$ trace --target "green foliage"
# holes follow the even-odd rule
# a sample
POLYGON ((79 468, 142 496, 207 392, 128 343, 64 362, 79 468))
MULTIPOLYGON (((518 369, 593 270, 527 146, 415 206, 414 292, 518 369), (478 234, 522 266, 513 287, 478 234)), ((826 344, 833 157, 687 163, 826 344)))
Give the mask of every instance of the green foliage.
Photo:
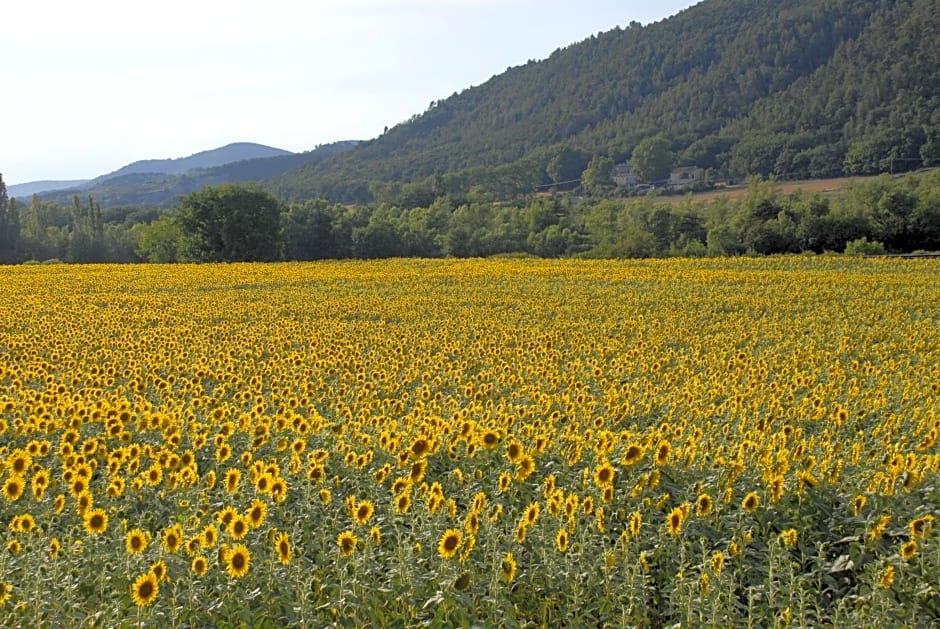
POLYGON ((865 236, 847 243, 844 253, 851 256, 878 255, 882 255, 886 253, 884 245, 878 241, 869 242, 865 236))
POLYGON ((197 261, 262 261, 279 259, 281 252, 281 212, 278 200, 255 185, 235 184, 226 184, 215 188, 206 186, 201 192, 194 192, 182 198, 176 219, 187 237, 185 256, 197 261))
POLYGON ((594 156, 591 160, 581 176, 581 181, 584 188, 594 192, 601 192, 614 186, 614 183, 611 177, 611 171, 614 164, 612 159, 605 157, 594 156))
POLYGON ((137 226, 137 255, 149 262, 160 263, 168 263, 180 260, 185 246, 185 236, 178 221, 172 215, 164 215, 148 224, 141 224, 137 226))
POLYGON ((549 162, 546 168, 547 173, 554 183, 567 183, 579 179, 587 164, 587 157, 583 152, 572 149, 568 147, 562 147, 549 162))
POLYGON ((670 144, 668 140, 660 135, 643 139, 632 152, 631 159, 632 168, 640 181, 650 183, 668 178, 674 162, 674 156, 670 150, 670 144))
POLYGON ((20 231, 19 212, 15 202, 9 199, 5 184, 0 173, 0 264, 15 262, 18 257, 20 245, 20 231))

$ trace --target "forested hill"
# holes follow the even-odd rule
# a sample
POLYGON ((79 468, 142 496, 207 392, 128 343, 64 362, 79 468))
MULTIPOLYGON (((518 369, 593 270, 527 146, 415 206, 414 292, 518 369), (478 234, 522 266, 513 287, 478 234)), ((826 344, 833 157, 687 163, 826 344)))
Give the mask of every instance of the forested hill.
POLYGON ((271 185, 284 198, 328 197, 335 200, 370 201, 384 188, 410 182, 434 193, 463 191, 475 184, 501 196, 580 174, 592 156, 624 161, 642 139, 661 134, 670 144, 676 165, 696 165, 725 176, 766 175, 813 177, 913 168, 940 157, 940 66, 935 38, 940 31, 940 0, 706 0, 672 17, 652 25, 617 28, 556 51, 548 59, 513 68, 483 84, 441 100, 379 137, 333 159, 300 168, 274 180, 271 185))

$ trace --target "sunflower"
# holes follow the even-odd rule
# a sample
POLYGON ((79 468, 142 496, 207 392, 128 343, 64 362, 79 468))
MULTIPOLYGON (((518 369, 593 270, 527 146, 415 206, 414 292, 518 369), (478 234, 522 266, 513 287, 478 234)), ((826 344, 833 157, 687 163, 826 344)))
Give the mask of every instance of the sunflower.
POLYGON ((400 514, 404 514, 408 512, 411 504, 411 498, 409 493, 401 493, 395 497, 395 511, 400 514))
POLYGON ((641 531, 642 523, 642 514, 638 511, 631 513, 629 525, 630 535, 634 538, 639 537, 641 531))
POLYGON ((784 545, 791 548, 795 547, 798 542, 799 533, 795 528, 791 528, 781 532, 780 537, 784 545))
POLYGON ((85 513, 84 520, 84 524, 86 531, 90 534, 98 534, 102 533, 107 529, 108 523, 108 517, 105 511, 101 509, 90 509, 85 513))
POLYGON ((669 459, 671 451, 671 442, 664 440, 658 444, 655 460, 656 465, 661 466, 665 465, 669 459))
POLYGON ((424 477, 427 467, 427 461, 422 459, 413 463, 409 473, 409 479, 414 483, 419 483, 424 477))
POLYGON ((197 535, 187 540, 184 546, 187 555, 192 556, 196 555, 199 551, 201 547, 201 536, 197 535))
POLYGON ((255 487, 258 492, 264 494, 269 494, 271 490, 274 480, 270 475, 263 473, 256 478, 255 483, 255 487))
POLYGON ((128 553, 134 555, 143 553, 146 549, 150 541, 150 535, 138 528, 132 530, 127 534, 125 542, 126 549, 128 553))
POLYGON ((340 550, 341 556, 345 557, 351 555, 355 550, 359 539, 350 531, 344 531, 337 536, 337 544, 340 550))
POLYGON ((501 573, 500 575, 503 581, 510 583, 514 580, 517 572, 517 565, 512 552, 507 552, 501 563, 501 573))
POLYGON ((271 485, 270 493, 276 502, 283 502, 287 494, 287 485, 284 479, 280 478, 275 478, 271 485))
POLYGON ((929 514, 912 520, 909 525, 912 538, 917 538, 924 537, 930 533, 934 519, 935 519, 933 515, 929 514))
POLYGON ((857 495, 853 501, 853 512, 856 517, 860 516, 863 509, 867 503, 867 497, 864 495, 857 495))
POLYGON ((391 485, 390 490, 393 495, 397 495, 402 493, 409 489, 413 484, 410 477, 399 476, 395 479, 391 485))
POLYGON ((159 577, 151 571, 139 576, 131 586, 131 595, 134 603, 139 606, 144 606, 152 604, 156 599, 159 593, 159 577))
MULTIPOLYGON (((62 512, 64 508, 65 504, 65 496, 62 494, 58 494, 53 502, 53 509, 54 513, 58 514, 62 512)), ((4 487, 4 494, 6 490, 4 487)))
POLYGON ((11 596, 12 590, 12 585, 8 583, 4 583, 0 582, 0 606, 5 605, 9 600, 11 596))
POLYGON ((234 578, 240 578, 247 574, 250 566, 251 554, 247 547, 241 544, 236 544, 227 552, 225 558, 227 566, 227 571, 230 576, 234 578))
POLYGON ((559 551, 563 553, 567 551, 569 544, 569 538, 568 533, 566 529, 562 528, 558 532, 556 536, 556 545, 559 551))
POLYGON ((229 522, 227 529, 228 532, 234 540, 241 540, 246 536, 250 528, 249 521, 241 515, 236 513, 229 522))
POLYGON ((611 487, 613 485, 615 477, 615 468, 607 462, 605 462, 596 468, 594 474, 594 481, 597 486, 601 488, 611 487))
POLYGON ((412 443, 409 449, 412 456, 416 458, 421 458, 431 450, 431 446, 427 438, 423 437, 417 437, 412 443))
POLYGON ((57 538, 52 538, 49 544, 49 554, 50 558, 55 559, 58 555, 61 549, 61 541, 57 538))
POLYGON ((231 468, 226 472, 225 479, 225 488, 228 493, 235 493, 238 489, 242 475, 240 470, 236 468, 231 468))
POLYGON ((565 501, 565 512, 566 516, 570 518, 574 516, 580 504, 580 499, 576 494, 572 493, 567 498, 565 501))
POLYGON ((171 554, 177 552, 183 541, 183 534, 182 527, 178 524, 177 524, 163 531, 162 544, 166 552, 171 554))
POLYGON ((754 512, 759 508, 760 504, 760 498, 755 492, 751 492, 746 495, 741 504, 742 508, 749 512, 754 512))
POLYGON ((3 494, 5 499, 10 502, 14 502, 22 496, 26 484, 24 478, 17 476, 11 476, 4 482, 3 489, 3 494))
POLYGON ((159 485, 162 480, 163 474, 163 469, 159 463, 154 463, 145 473, 145 481, 148 485, 153 486, 159 485))
POLYGON ((469 535, 476 535, 479 529, 479 514, 475 511, 471 511, 467 516, 465 520, 465 529, 469 535))
POLYGON ((453 557, 461 547, 463 540, 463 536, 461 531, 457 529, 447 529, 440 539, 438 546, 438 552, 442 558, 449 559, 453 557))
POLYGON ((712 571, 716 577, 720 577, 722 572, 725 560, 725 555, 720 551, 715 551, 712 556, 711 561, 711 565, 712 571))
POLYGON ((594 511, 594 504, 592 496, 587 496, 581 503, 581 508, 584 515, 592 515, 594 511))
POLYGON ((706 493, 702 493, 698 498, 696 502, 696 515, 700 517, 706 516, 712 511, 713 505, 713 501, 710 495, 706 493))
POLYGON ((524 451, 522 445, 517 441, 513 439, 507 446, 506 457, 510 463, 515 464, 522 458, 524 451))
POLYGON ((374 508, 373 503, 367 500, 364 500, 356 505, 354 514, 354 518, 359 525, 363 525, 367 523, 374 513, 374 508))
POLYGON ((643 457, 645 453, 644 448, 638 444, 631 444, 626 450, 621 460, 624 465, 631 466, 639 462, 643 457))
POLYGON ((879 582, 880 586, 884 589, 891 589, 895 575, 895 571, 894 567, 889 565, 885 569, 882 573, 880 577, 879 582))
POLYGON ((535 470, 535 462, 532 456, 528 454, 524 454, 518 461, 516 469, 516 479, 520 481, 526 480, 535 470))
POLYGON ((15 556, 19 554, 22 549, 22 545, 19 540, 14 538, 9 541, 7 545, 7 549, 10 554, 15 556))
POLYGON ((191 568, 193 573, 198 576, 202 576, 205 575, 208 569, 208 562, 205 556, 199 555, 194 558, 191 564, 191 568))
POLYGON ((332 499, 332 495, 329 489, 324 488, 319 491, 319 497, 323 505, 329 505, 332 499))
POLYGON ((245 517, 252 528, 259 528, 264 522, 267 516, 268 506, 262 499, 255 499, 247 511, 245 517))
POLYGON ((680 507, 675 507, 669 514, 666 521, 668 533, 675 538, 681 532, 684 521, 684 515, 682 510, 680 507))
POLYGON ((32 531, 35 526, 35 521, 32 515, 27 513, 19 516, 18 527, 18 531, 24 533, 28 533, 32 531))
POLYGON ((504 472, 499 475, 498 481, 498 489, 500 493, 505 493, 509 488, 511 484, 512 480, 511 476, 508 472, 504 472))
POLYGON ((112 479, 106 490, 107 494, 112 497, 118 497, 122 496, 126 488, 126 482, 123 477, 117 476, 112 479))
POLYGON ((480 445, 487 449, 493 449, 497 447, 499 442, 499 435, 496 431, 488 430, 482 434, 479 440, 480 445))
POLYGON ((76 512, 80 515, 85 513, 94 506, 94 499, 87 489, 76 495, 76 512))
POLYGON ((289 536, 287 533, 279 533, 274 542, 279 562, 284 565, 290 565, 292 558, 292 549, 289 536))
POLYGON ((533 502, 528 505, 524 513, 524 519, 527 527, 534 525, 538 520, 540 513, 540 503, 536 502, 533 502))
POLYGON ((382 537, 381 534, 381 530, 376 526, 372 526, 370 529, 370 536, 375 546, 380 546, 382 537))
POLYGON ((41 470, 35 473, 33 477, 31 482, 33 487, 36 488, 38 487, 44 490, 48 487, 49 483, 50 475, 49 471, 45 469, 41 469, 41 470))
POLYGON ((7 460, 7 463, 11 470, 13 475, 20 476, 24 475, 28 469, 32 461, 31 455, 25 450, 21 448, 18 448, 11 453, 7 460))
POLYGON ((203 530, 201 534, 201 540, 203 548, 213 548, 217 542, 218 538, 218 530, 214 524, 210 523, 203 530))
POLYGON ((906 543, 901 546, 900 554, 903 560, 910 560, 917 554, 918 550, 918 545, 916 541, 912 539, 906 543))
POLYGON ((883 535, 893 517, 889 514, 882 514, 875 522, 869 532, 868 535, 869 540, 873 542, 879 540, 883 535))

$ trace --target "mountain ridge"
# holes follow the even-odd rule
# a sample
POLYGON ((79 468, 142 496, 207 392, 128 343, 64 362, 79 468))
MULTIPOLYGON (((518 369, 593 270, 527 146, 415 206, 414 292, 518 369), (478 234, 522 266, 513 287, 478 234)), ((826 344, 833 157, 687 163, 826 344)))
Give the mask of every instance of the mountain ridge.
POLYGON ((170 175, 180 175, 191 171, 219 167, 236 162, 275 157, 293 156, 295 153, 278 148, 251 142, 233 142, 217 148, 204 150, 184 157, 175 158, 138 160, 109 173, 103 174, 91 179, 69 180, 42 180, 9 185, 8 192, 9 196, 21 198, 28 196, 65 190, 72 191, 83 191, 109 180, 133 174, 170 175))
POLYGON ((167 207, 173 204, 178 197, 199 190, 208 185, 217 185, 234 182, 255 182, 279 175, 304 164, 320 161, 355 147, 359 141, 342 141, 320 145, 310 151, 299 153, 286 152, 269 156, 234 161, 207 168, 197 168, 174 174, 147 172, 123 172, 97 178, 76 189, 62 189, 49 192, 42 198, 59 203, 68 203, 73 195, 92 196, 104 208, 128 205, 143 205, 167 207))
POLYGON ((169 175, 182 174, 190 171, 216 167, 239 161, 279 156, 292 155, 290 151, 255 143, 245 142, 235 142, 213 149, 201 151, 185 157, 164 159, 152 159, 135 161, 110 173, 92 179, 90 183, 94 185, 123 175, 144 173, 169 175))

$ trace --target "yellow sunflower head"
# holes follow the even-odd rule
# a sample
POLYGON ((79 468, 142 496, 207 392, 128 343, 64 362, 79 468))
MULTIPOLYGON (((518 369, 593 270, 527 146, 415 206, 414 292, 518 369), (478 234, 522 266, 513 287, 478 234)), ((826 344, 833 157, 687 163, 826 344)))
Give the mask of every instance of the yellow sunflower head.
POLYGON ((240 578, 246 575, 250 566, 251 554, 247 547, 241 544, 236 544, 229 549, 226 555, 226 568, 229 575, 234 578, 240 578))
POLYGON ((108 517, 105 511, 101 509, 89 509, 84 516, 84 525, 86 530, 89 534, 96 535, 104 532, 108 526, 108 517))
POLYGON ((159 593, 159 578, 152 570, 139 576, 134 582, 131 587, 131 596, 135 604, 139 606, 146 606, 152 604, 156 599, 159 593))
POLYGON ((448 529, 443 534, 440 539, 438 546, 438 551, 441 557, 445 559, 449 559, 455 556, 462 544, 463 540, 463 536, 461 531, 457 529, 448 529))

